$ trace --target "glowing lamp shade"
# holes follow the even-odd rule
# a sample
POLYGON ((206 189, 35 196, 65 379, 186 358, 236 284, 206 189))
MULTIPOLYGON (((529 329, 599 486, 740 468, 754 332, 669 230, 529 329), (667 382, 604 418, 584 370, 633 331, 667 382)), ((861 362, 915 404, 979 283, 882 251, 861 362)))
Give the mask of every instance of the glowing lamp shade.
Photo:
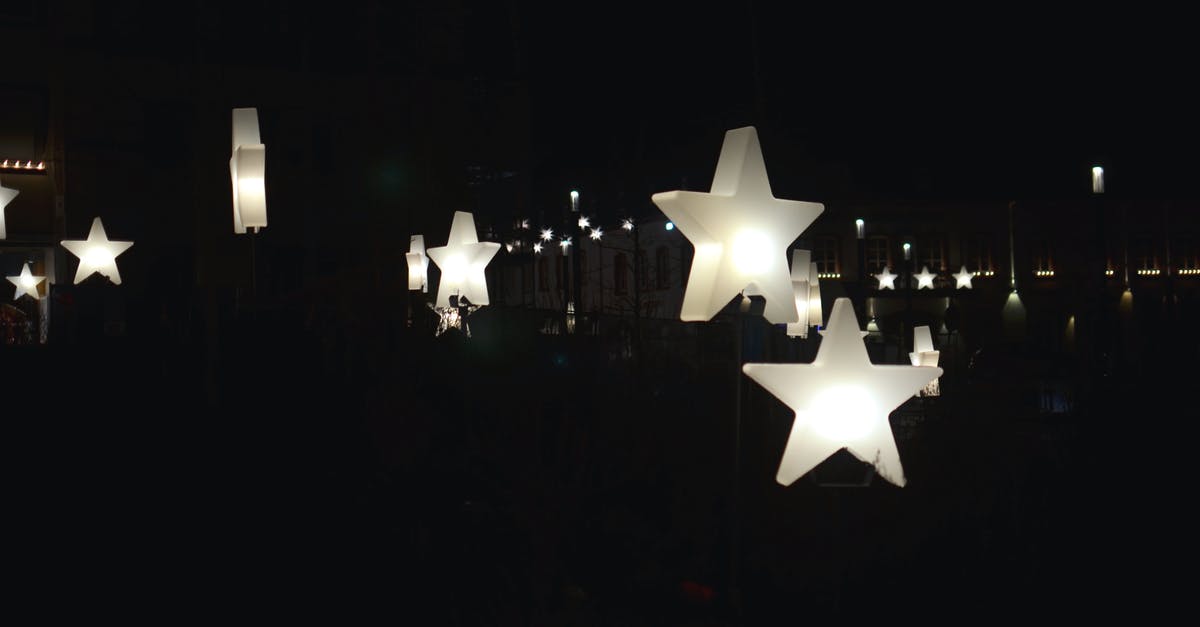
POLYGON ((966 266, 962 265, 960 272, 952 275, 956 281, 956 289, 972 289, 972 279, 974 278, 974 274, 967 270, 966 266))
POLYGON ((819 326, 823 324, 823 314, 820 293, 820 285, 818 268, 816 263, 810 263, 810 270, 809 293, 809 307, 808 322, 810 326, 819 326))
POLYGON ((423 235, 411 235, 410 242, 410 249, 406 256, 408 268, 408 290, 420 290, 424 292, 428 291, 427 283, 429 259, 425 252, 425 248, 423 235))
POLYGON ((886 267, 881 273, 873 276, 879 281, 878 290, 889 289, 895 290, 895 279, 899 276, 891 272, 890 268, 886 267))
POLYGON ((795 323, 788 323, 786 327, 787 336, 806 338, 808 334, 810 305, 809 306, 810 293, 809 282, 810 278, 816 280, 816 275, 811 273, 811 251, 797 249, 793 251, 791 273, 794 300, 799 320, 795 323))
POLYGON ((37 300, 41 299, 37 287, 46 278, 42 276, 34 276, 31 271, 28 263, 25 263, 20 274, 16 276, 6 276, 7 280, 16 286, 15 292, 13 300, 17 300, 23 295, 27 295, 37 300))
POLYGON ((93 273, 98 273, 107 277, 115 284, 122 284, 115 258, 133 245, 133 241, 112 241, 108 239, 100 218, 96 217, 93 221, 87 240, 64 240, 60 244, 79 259, 79 264, 73 283, 78 284, 93 273))
MULTIPOLYGON (((924 366, 935 367, 939 366, 940 351, 935 350, 929 326, 916 326, 914 330, 913 352, 909 353, 910 361, 913 366, 924 366)), ((918 396, 939 396, 941 391, 936 378, 918 392, 918 396)))
POLYGON ((873 465, 880 476, 898 486, 905 485, 903 469, 888 419, 889 413, 943 372, 938 367, 878 366, 871 363, 850 300, 841 297, 834 302, 828 327, 819 333, 824 337, 812 364, 744 364, 743 372, 794 411, 795 418, 776 478, 781 485, 789 485, 840 449, 845 448, 858 459, 873 465))
POLYGON ((265 147, 260 140, 257 110, 253 108, 238 108, 232 110, 232 155, 230 161, 233 201, 234 232, 239 234, 246 233, 248 228, 258 229, 267 226, 267 214, 265 184, 265 147))
POLYGON ((674 225, 693 245, 696 251, 684 295, 680 318, 685 321, 708 321, 741 292, 760 294, 766 297, 764 316, 771 323, 798 323, 799 319, 786 249, 824 211, 822 204, 778 199, 772 195, 757 134, 752 126, 726 132, 710 192, 671 191, 654 194, 652 200, 674 225))
POLYGON ((1092 192, 1095 194, 1102 194, 1105 192, 1104 181, 1104 167, 1096 165, 1092 167, 1092 192))
POLYGON ((19 195, 19 190, 4 187, 0 184, 0 239, 6 239, 7 235, 6 230, 5 213, 7 205, 19 195))
POLYGON ((447 244, 441 247, 429 248, 427 255, 442 273, 435 306, 441 308, 450 307, 450 295, 456 295, 466 298, 473 306, 489 305, 485 268, 499 250, 501 244, 492 242, 479 242, 472 213, 457 211, 454 215, 447 244))

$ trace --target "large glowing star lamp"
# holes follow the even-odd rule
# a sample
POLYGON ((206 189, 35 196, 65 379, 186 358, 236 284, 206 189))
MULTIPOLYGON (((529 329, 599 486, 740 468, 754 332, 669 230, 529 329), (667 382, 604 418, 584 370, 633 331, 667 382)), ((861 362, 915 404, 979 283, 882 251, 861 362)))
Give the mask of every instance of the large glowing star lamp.
POLYGON ((899 487, 906 484, 900 458, 888 420, 889 413, 942 373, 940 367, 878 366, 871 363, 850 300, 839 297, 834 304, 827 328, 819 332, 824 337, 812 364, 745 364, 742 371, 795 411, 795 418, 776 478, 781 485, 789 485, 840 449, 845 448, 858 459, 873 465, 878 474, 899 487))
MULTIPOLYGON (((914 330, 914 350, 909 355, 912 366, 922 366, 935 367, 939 366, 940 351, 935 350, 929 326, 916 326, 914 330)), ((935 378, 918 392, 918 396, 940 396, 939 378, 935 378)))
POLYGON ((408 290, 414 290, 429 291, 427 286, 429 258, 426 254, 423 235, 411 235, 410 242, 410 249, 406 256, 408 268, 408 290))
POLYGON ((436 308, 451 308, 450 296, 454 295, 466 299, 473 306, 489 305, 485 271, 486 266, 499 250, 501 244, 490 242, 479 242, 472 213, 455 212, 447 244, 441 247, 429 248, 427 254, 441 272, 441 278, 437 293, 436 308))
POLYGON ((0 185, 0 239, 6 239, 7 235, 6 233, 5 210, 7 205, 19 195, 19 191, 15 189, 7 188, 0 185))
POLYGON ((107 277, 115 284, 121 284, 121 279, 115 259, 133 245, 133 241, 112 241, 108 239, 100 218, 96 217, 93 221, 87 240, 64 240, 60 244, 79 259, 79 264, 73 283, 78 284, 93 273, 99 273, 107 277))
POLYGON ((933 282, 937 275, 928 270, 927 266, 923 266, 921 272, 913 276, 918 280, 918 285, 917 289, 933 289, 934 285, 933 282))
POLYGON ((265 184, 265 145, 261 143, 257 111, 255 108, 238 108, 232 110, 232 155, 230 161, 233 201, 234 232, 240 234, 246 233, 248 228, 256 230, 267 226, 267 214, 265 184))
POLYGON ((972 281, 974 274, 967 270, 966 266, 962 265, 960 272, 952 275, 956 281, 956 289, 972 289, 972 281))
POLYGON ((773 323, 797 323, 799 318, 785 249, 823 212, 823 204, 777 199, 772 195, 756 131, 753 127, 743 127, 726 133, 710 192, 671 191, 654 194, 651 199, 696 249, 682 304, 681 319, 685 321, 707 321, 740 293, 766 296, 764 318, 773 323))
POLYGON ((17 300, 23 295, 28 295, 36 300, 40 300, 41 296, 39 295, 37 287, 46 278, 42 276, 34 276, 31 271, 28 263, 25 263, 19 276, 6 276, 7 280, 16 286, 15 293, 13 299, 17 300))

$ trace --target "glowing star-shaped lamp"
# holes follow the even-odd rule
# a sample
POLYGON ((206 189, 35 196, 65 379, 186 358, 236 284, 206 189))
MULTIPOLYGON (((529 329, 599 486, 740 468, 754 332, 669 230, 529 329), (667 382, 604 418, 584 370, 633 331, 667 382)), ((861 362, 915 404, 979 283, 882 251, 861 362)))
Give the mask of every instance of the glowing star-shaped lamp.
POLYGON ((35 276, 32 274, 28 263, 25 263, 19 276, 10 276, 6 277, 9 282, 13 283, 16 287, 15 293, 13 299, 18 300, 24 293, 37 300, 41 299, 37 287, 46 277, 40 276, 35 276))
POLYGON ((654 194, 651 199, 694 245, 695 254, 682 304, 681 319, 685 321, 708 321, 740 292, 766 296, 764 318, 773 323, 796 323, 798 319, 785 249, 823 212, 823 204, 777 199, 772 195, 756 131, 752 126, 726 132, 710 192, 671 191, 654 194))
POLYGON ((878 290, 889 289, 895 290, 894 282, 898 275, 892 273, 889 267, 885 267, 881 274, 873 275, 879 281, 878 290))
POLYGON ((873 465, 880 476, 899 486, 906 484, 902 467, 888 420, 889 413, 942 373, 940 367, 880 366, 871 364, 850 300, 840 297, 835 301, 827 329, 822 331, 823 339, 813 364, 745 364, 742 371, 793 410, 796 415, 776 478, 781 485, 789 485, 840 449, 845 448, 858 459, 873 465))
POLYGON ((478 241, 473 215, 467 212, 455 211, 447 245, 428 249, 427 254, 441 272, 441 280, 437 291, 436 308, 451 307, 450 296, 455 295, 466 298, 473 306, 489 305, 485 271, 486 266, 499 250, 500 243, 478 241))
POLYGON ((233 200, 234 233, 247 233, 247 228, 257 229, 267 227, 267 213, 265 187, 265 146, 260 140, 258 117, 256 108, 237 108, 232 110, 232 155, 230 160, 233 200))
POLYGON ((918 289, 933 289, 933 282, 937 275, 929 272, 927 266, 923 266, 921 273, 914 275, 918 282, 918 289))
MULTIPOLYGON (((916 326, 914 330, 914 351, 909 353, 911 364, 915 366, 937 367, 939 363, 940 351, 935 350, 929 326, 916 326)), ((918 396, 940 396, 939 378, 935 378, 918 392, 918 396)))
POLYGON ((4 187, 0 184, 0 239, 6 239, 7 235, 6 233, 5 210, 6 206, 19 195, 19 190, 4 187))
POLYGON ((428 291, 427 283, 429 258, 426 254, 423 236, 418 234, 410 236, 410 251, 405 255, 408 267, 408 290, 420 290, 424 292, 428 291))
POLYGON ((972 289, 972 281, 974 274, 968 271, 965 265, 962 265, 960 272, 952 275, 956 280, 956 289, 972 289))
POLYGON ((73 283, 77 284, 93 273, 99 273, 107 277, 115 284, 121 284, 121 279, 116 262, 116 257, 132 246, 133 241, 112 241, 108 239, 100 218, 96 217, 93 221, 87 240, 65 240, 61 242, 62 246, 79 258, 79 265, 73 283))

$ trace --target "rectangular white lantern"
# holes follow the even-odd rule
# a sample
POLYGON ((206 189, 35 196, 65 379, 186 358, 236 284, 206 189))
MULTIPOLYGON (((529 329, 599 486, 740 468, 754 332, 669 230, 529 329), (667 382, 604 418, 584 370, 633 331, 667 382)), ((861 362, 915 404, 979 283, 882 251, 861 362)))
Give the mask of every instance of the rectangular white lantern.
POLYGON ((5 207, 19 195, 19 190, 8 188, 0 186, 0 239, 6 239, 5 207))
POLYGON ((410 239, 410 250, 406 255, 409 273, 408 288, 414 290, 428 291, 427 276, 429 260, 425 253, 423 235, 413 235, 410 239))
POLYGON ((797 249, 793 251, 791 269, 791 277, 795 302, 799 320, 794 323, 788 323, 786 331, 788 336, 806 338, 808 333, 809 323, 809 308, 810 290, 809 283, 811 275, 811 251, 797 249))
POLYGON ((811 326, 822 326, 824 323, 821 298, 820 293, 820 286, 818 267, 815 262, 810 264, 809 297, 808 301, 809 303, 808 324, 811 326))
POLYGON ((239 108, 232 111, 232 154, 230 162, 233 196, 234 233, 245 233, 247 228, 262 228, 267 226, 267 215, 265 185, 265 147, 260 140, 257 110, 253 108, 239 108))

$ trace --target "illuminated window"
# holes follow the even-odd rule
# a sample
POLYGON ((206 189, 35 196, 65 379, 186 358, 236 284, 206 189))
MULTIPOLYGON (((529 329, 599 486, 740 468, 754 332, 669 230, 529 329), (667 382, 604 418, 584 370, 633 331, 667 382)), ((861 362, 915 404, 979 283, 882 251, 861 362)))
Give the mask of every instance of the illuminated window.
POLYGON ((890 239, 886 236, 872 236, 866 239, 865 247, 866 255, 866 268, 869 274, 876 274, 880 272, 885 268, 894 268, 891 258, 890 239))
POLYGON ((670 284, 669 269, 669 250, 666 246, 661 246, 656 249, 656 268, 655 275, 657 288, 662 289, 669 288, 670 284))
POLYGON ((942 272, 946 271, 944 238, 938 236, 926 236, 919 239, 920 256, 918 265, 923 265, 928 267, 932 273, 942 272))
POLYGON ((1042 277, 1054 277, 1053 254, 1048 240, 1041 240, 1034 243, 1032 247, 1032 266, 1035 276, 1042 277))
POLYGON ((1151 238, 1144 237, 1134 239, 1131 248, 1131 264, 1137 275, 1142 276, 1157 276, 1160 272, 1158 257, 1151 238))
POLYGON ((812 253, 812 261, 817 264, 817 270, 820 278, 840 278, 840 266, 838 252, 838 243, 837 238, 830 236, 818 236, 814 242, 814 249, 812 253))
POLYGON ((995 272, 992 244, 990 237, 985 234, 976 234, 968 237, 964 244, 963 258, 969 270, 977 276, 994 276, 995 272))
POLYGON ((613 276, 614 293, 619 294, 626 294, 628 287, 628 263, 627 256, 623 253, 619 253, 614 257, 613 276))
POLYGON ((1183 237, 1176 240, 1172 247, 1173 264, 1180 275, 1200 275, 1200 246, 1196 238, 1189 237, 1183 237))

